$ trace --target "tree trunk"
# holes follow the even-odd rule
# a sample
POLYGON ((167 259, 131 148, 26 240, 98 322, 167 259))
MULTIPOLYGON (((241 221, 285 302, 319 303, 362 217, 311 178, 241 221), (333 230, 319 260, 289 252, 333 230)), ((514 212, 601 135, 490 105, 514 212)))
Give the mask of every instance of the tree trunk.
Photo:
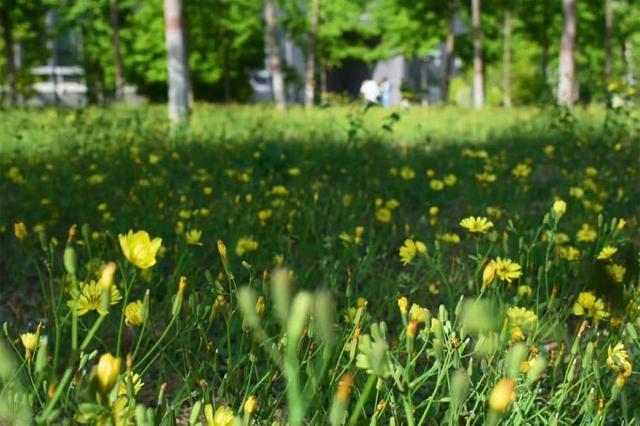
POLYGON ((314 90, 315 86, 314 82, 317 38, 318 30, 319 14, 320 0, 312 0, 310 23, 309 44, 308 49, 305 80, 305 106, 310 109, 314 103, 314 90))
POLYGON ((169 119, 173 125, 187 123, 189 112, 189 73, 186 52, 185 40, 183 32, 182 9, 181 0, 164 0, 165 34, 167 48, 168 62, 168 113, 169 119))
POLYGON ((474 59, 473 66, 474 70, 473 87, 473 100, 475 108, 482 108, 484 105, 484 80, 483 71, 482 48, 482 35, 480 9, 480 0, 472 0, 473 39, 474 51, 474 59))
POLYGON ((121 48, 119 29, 118 0, 110 0, 110 7, 112 31, 112 40, 114 48, 115 79, 115 97, 117 101, 122 101, 124 97, 124 84, 125 86, 123 71, 121 48))
POLYGON ((3 39, 6 71, 7 75, 8 97, 8 102, 11 106, 15 105, 17 98, 17 80, 14 49, 13 30, 12 21, 9 8, 0 6, 0 24, 3 29, 3 39))
POLYGON ((277 34, 277 30, 273 0, 265 0, 264 6, 265 10, 265 17, 267 29, 268 43, 269 68, 272 80, 272 88, 274 99, 279 109, 284 109, 286 105, 284 86, 284 81, 280 56, 279 45, 277 34))
POLYGON ((503 70, 503 92, 504 97, 503 102, 504 107, 510 108, 512 104, 511 95, 511 39, 512 29, 511 10, 507 8, 504 13, 504 26, 503 31, 504 35, 503 70))
POLYGON ((571 107, 574 103, 575 71, 574 56, 576 32, 576 0, 563 0, 563 11, 564 19, 561 43, 560 57, 558 94, 557 95, 559 105, 571 107))
POLYGON ((607 81, 611 79, 612 75, 613 63, 613 22, 614 18, 613 11, 613 0, 606 0, 605 9, 605 58, 604 71, 605 77, 607 81))
POLYGON ((226 30, 223 27, 223 33, 222 42, 224 43, 223 48, 223 82, 224 100, 225 104, 229 104, 231 97, 230 72, 229 55, 229 40, 227 40, 226 30))
POLYGON ((455 50, 455 35, 454 31, 455 15, 455 0, 449 0, 448 7, 449 11, 447 35, 445 50, 445 55, 442 76, 442 101, 446 104, 449 100, 449 90, 451 74, 453 69, 455 50))

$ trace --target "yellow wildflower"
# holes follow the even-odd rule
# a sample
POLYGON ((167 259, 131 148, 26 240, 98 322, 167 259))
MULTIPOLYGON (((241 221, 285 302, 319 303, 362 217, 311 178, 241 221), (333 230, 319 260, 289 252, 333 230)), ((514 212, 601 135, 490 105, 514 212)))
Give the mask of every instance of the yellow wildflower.
POLYGON ((201 241, 202 231, 196 229, 192 229, 188 231, 187 231, 185 235, 185 239, 188 245, 202 245, 201 241))
POLYGON ((587 318, 594 318, 596 321, 608 318, 610 315, 605 309, 603 300, 598 298, 591 292, 581 292, 579 295, 577 300, 573 307, 573 314, 579 316, 584 316, 587 318))
POLYGON ((411 239, 406 239, 403 246, 399 249, 399 253, 401 260, 402 264, 405 266, 412 262, 415 257, 417 253, 423 254, 426 253, 426 247, 424 243, 420 241, 415 241, 411 239))
POLYGON ((556 216, 559 217, 563 215, 566 211, 567 207, 567 205, 565 201, 558 199, 560 200, 556 200, 553 204, 552 209, 556 216))
MULTIPOLYGON (((80 283, 80 291, 77 297, 77 300, 72 299, 67 301, 67 306, 76 310, 79 317, 91 311, 96 311, 101 315, 105 315, 109 312, 102 306, 101 297, 103 287, 97 282, 92 280, 88 283, 80 283)), ((109 299, 111 306, 116 304, 123 298, 115 285, 109 285, 110 295, 109 299)))
POLYGON ((430 182, 430 188, 435 191, 442 191, 444 188, 444 182, 438 179, 432 179, 430 182))
POLYGON ((624 280, 625 272, 626 274, 626 269, 624 266, 617 264, 613 264, 611 265, 607 265, 606 268, 607 271, 611 277, 615 282, 620 283, 624 280))
POLYGON ((206 421, 208 426, 233 426, 235 422, 235 417, 233 411, 229 408, 225 406, 219 406, 214 413, 213 408, 211 404, 206 404, 204 408, 204 412, 206 421))
POLYGON ((589 224, 583 224, 581 229, 577 232, 577 240, 579 241, 586 242, 590 242, 594 241, 597 237, 597 233, 594 229, 593 230, 589 224))
POLYGON ((429 312, 428 308, 421 307, 420 305, 413 303, 409 311, 409 319, 418 323, 426 323, 428 318, 429 312))
POLYGON ((475 217, 471 216, 461 220, 460 225, 467 230, 472 233, 485 233, 493 227, 493 223, 485 217, 475 217))
POLYGON ((35 351, 38 345, 39 341, 37 334, 28 332, 20 335, 21 341, 26 350, 27 358, 30 358, 31 354, 35 351))
POLYGON ((138 300, 128 304, 125 308, 124 315, 125 313, 125 324, 128 326, 140 326, 144 322, 143 313, 143 301, 138 300))
POLYGON ((408 299, 405 297, 400 297, 397 302, 398 307, 402 315, 406 315, 408 311, 408 299))
POLYGON ((239 239, 238 243, 237 243, 235 251, 238 256, 242 256, 247 252, 257 250, 258 246, 258 242, 248 237, 244 237, 239 239))
POLYGON ((134 233, 131 229, 127 235, 119 234, 119 242, 123 253, 129 262, 141 269, 145 270, 156 264, 156 256, 161 246, 162 241, 161 238, 155 238, 151 241, 149 234, 145 231, 139 231, 134 233))
POLYGON ((511 284, 512 280, 520 278, 522 274, 521 267, 519 264, 507 258, 503 259, 499 257, 495 259, 496 264, 495 267, 496 269, 495 274, 501 279, 511 284))
POLYGON ((385 207, 381 207, 376 210, 375 215, 376 218, 379 222, 386 223, 390 222, 392 218, 392 213, 389 209, 385 207))
POLYGON ((109 353, 101 355, 96 368, 96 375, 101 389, 105 392, 109 391, 112 388, 116 381, 120 372, 121 366, 121 359, 113 356, 109 353))
POLYGON ((597 259, 600 260, 605 260, 611 258, 618 250, 617 248, 610 246, 605 246, 605 248, 604 246, 598 255, 597 254, 597 259))
POLYGON ((19 222, 14 224, 14 234, 18 239, 23 240, 27 238, 28 232, 24 223, 23 222, 19 222))
POLYGON ((400 173, 401 178, 405 180, 411 180, 415 178, 415 173, 413 169, 407 166, 401 168, 400 173))

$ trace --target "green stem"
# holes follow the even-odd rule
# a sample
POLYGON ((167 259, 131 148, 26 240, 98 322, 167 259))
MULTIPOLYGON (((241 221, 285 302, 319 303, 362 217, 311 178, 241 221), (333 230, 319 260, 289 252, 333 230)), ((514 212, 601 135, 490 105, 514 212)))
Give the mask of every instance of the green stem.
POLYGON ((378 379, 376 375, 372 374, 369 376, 364 389, 359 398, 357 402, 356 407, 350 417, 348 422, 348 426, 352 426, 356 425, 360 416, 364 411, 364 405, 368 399, 369 395, 375 384, 378 379))

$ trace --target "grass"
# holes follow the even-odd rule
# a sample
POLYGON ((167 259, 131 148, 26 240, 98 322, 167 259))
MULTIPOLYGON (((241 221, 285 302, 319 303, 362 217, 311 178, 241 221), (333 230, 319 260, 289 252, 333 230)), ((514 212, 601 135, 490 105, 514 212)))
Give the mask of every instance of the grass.
POLYGON ((0 317, 4 322, 4 347, 0 351, 0 419, 34 418, 41 423, 234 424, 438 424, 481 423, 632 424, 638 416, 637 376, 638 338, 638 244, 640 148, 635 118, 625 113, 597 110, 580 111, 415 109, 391 112, 350 107, 280 112, 264 107, 201 107, 196 108, 190 129, 169 131, 161 108, 66 111, 6 111, 0 121, 0 277, 0 317), (485 216, 493 225, 484 232, 471 233, 459 223, 468 216, 485 216), (118 237, 132 229, 163 239, 158 253, 140 233, 130 244, 118 237))

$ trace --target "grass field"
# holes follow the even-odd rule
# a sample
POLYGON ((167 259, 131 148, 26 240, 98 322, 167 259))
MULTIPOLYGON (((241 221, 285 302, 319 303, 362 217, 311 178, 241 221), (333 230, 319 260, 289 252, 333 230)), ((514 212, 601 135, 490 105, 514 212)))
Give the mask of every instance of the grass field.
POLYGON ((16 422, 115 424, 397 424, 637 424, 640 413, 638 366, 640 362, 639 313, 640 128, 635 113, 525 109, 502 110, 420 109, 389 111, 351 107, 279 112, 268 108, 200 106, 195 110, 190 129, 170 131, 161 108, 66 111, 0 111, 0 319, 5 323, 0 348, 0 418, 16 422))

